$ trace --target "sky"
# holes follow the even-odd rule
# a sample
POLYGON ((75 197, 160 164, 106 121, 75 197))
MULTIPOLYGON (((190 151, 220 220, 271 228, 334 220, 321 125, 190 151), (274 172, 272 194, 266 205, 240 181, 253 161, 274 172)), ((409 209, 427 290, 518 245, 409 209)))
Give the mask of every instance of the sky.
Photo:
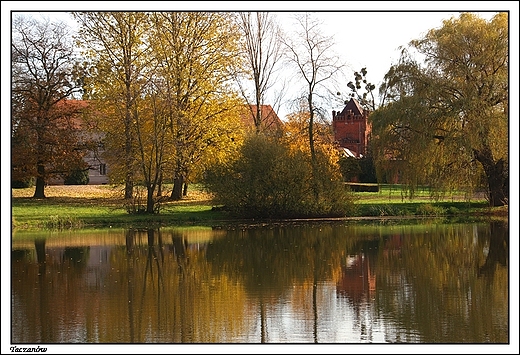
MULTIPOLYGON (((353 72, 366 68, 368 81, 376 86, 375 93, 377 91, 391 65, 396 63, 400 54, 399 46, 406 46, 411 40, 420 38, 431 29, 441 27, 443 21, 460 15, 459 11, 323 11, 315 12, 311 15, 321 23, 320 27, 323 31, 323 35, 332 38, 335 45, 333 50, 346 65, 344 73, 346 77, 343 87, 339 88, 344 98, 351 90, 345 85, 354 78, 353 72)), ((290 33, 293 21, 294 11, 285 13, 276 13, 286 33, 290 33)), ((497 12, 474 12, 488 21, 497 12)), ((279 116, 283 118, 290 111, 290 107, 281 107, 279 116)), ((329 107, 330 117, 332 109, 343 110, 343 104, 335 107, 329 107)), ((378 97, 375 104, 379 102, 378 97)))
MULTIPOLYGON (((442 26, 442 21, 454 17, 458 17, 461 11, 473 12, 486 19, 490 19, 498 10, 509 10, 518 6, 518 2, 397 2, 352 2, 338 1, 310 2, 302 1, 296 10, 294 2, 272 2, 268 1, 230 2, 185 1, 165 2, 158 1, 144 2, 84 2, 80 1, 67 3, 57 2, 23 2, 2 1, 2 6, 6 3, 11 3, 11 10, 32 11, 60 11, 61 13, 45 12, 45 16, 75 23, 65 11, 93 10, 178 10, 273 11, 285 32, 290 33, 293 28, 293 17, 296 12, 306 11, 313 12, 313 16, 322 22, 320 26, 324 35, 332 38, 335 44, 334 51, 347 66, 345 71, 346 79, 344 88, 339 88, 344 98, 350 91, 345 84, 353 78, 353 73, 366 66, 368 72, 367 79, 378 89, 387 71, 399 58, 399 46, 405 46, 410 40, 419 38, 429 30, 442 26)), ((289 102, 297 96, 296 90, 305 90, 305 86, 292 83, 291 89, 284 94, 285 104, 275 106, 274 91, 264 103, 273 105, 282 119, 291 111, 289 102)), ((323 107, 325 111, 342 110, 340 103, 323 107)), ((2 21, 4 27, 10 21, 2 21)))
MULTIPOLYGON (((518 15, 519 3, 515 1, 382 1, 298 1, 243 1, 239 2, 229 1, 143 1, 139 2, 97 1, 78 1, 70 2, 48 1, 1 1, 2 51, 1 61, 3 74, 10 72, 10 56, 8 55, 10 39, 10 12, 15 10, 28 11, 58 11, 147 10, 191 10, 204 11, 208 10, 229 11, 283 11, 287 17, 296 11, 317 11, 316 16, 323 20, 324 34, 334 37, 338 53, 352 70, 359 70, 363 67, 367 67, 369 80, 378 87, 386 72, 397 59, 399 54, 398 47, 405 45, 412 39, 420 38, 428 30, 442 25, 442 20, 458 16, 461 12, 474 12, 487 19, 497 11, 510 11, 510 91, 513 98, 518 98, 518 15), (355 47, 355 53, 345 49, 355 47)), ((10 212, 6 211, 10 206, 9 194, 10 184, 10 166, 9 127, 10 75, 2 75, 2 176, 2 231, 4 251, 10 251, 10 244, 4 245, 10 230, 10 212)), ((518 100, 511 100, 510 121, 510 147, 511 180, 510 215, 518 217, 518 100)), ((512 233, 511 247, 511 279, 516 281, 518 274, 517 233, 512 233)), ((518 230, 517 222, 514 217, 510 224, 511 230, 518 230)), ((483 352, 487 354, 490 349, 475 348, 475 353, 483 352)), ((284 117, 287 112, 287 108, 280 108, 279 116, 284 117)), ((6 335, 2 332, 2 344, 6 335)), ((508 349, 502 349, 498 351, 506 353, 508 349)), ((3 263, 10 258, 2 258, 3 263)), ((2 310, 5 305, 2 299, 2 310)), ((339 107, 331 107, 330 111, 339 107)), ((283 21, 286 26, 290 23, 283 21)))

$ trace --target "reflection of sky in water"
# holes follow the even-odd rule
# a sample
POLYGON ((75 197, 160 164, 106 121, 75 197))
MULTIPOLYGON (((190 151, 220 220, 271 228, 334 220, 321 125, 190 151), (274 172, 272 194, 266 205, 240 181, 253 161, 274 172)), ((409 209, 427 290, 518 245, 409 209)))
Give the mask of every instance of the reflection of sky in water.
MULTIPOLYGON (((336 285, 332 282, 320 282, 317 288, 317 343, 383 343, 395 341, 400 330, 389 319, 378 319, 374 310, 373 302, 366 302, 362 304, 354 305, 345 297, 338 297, 336 285)), ((312 308, 312 288, 306 294, 309 304, 310 312, 305 312, 289 302, 282 300, 268 310, 267 315, 267 342, 298 343, 314 343, 314 322, 312 308)), ((291 299, 291 293, 286 297, 291 299)), ((417 335, 414 340, 419 341, 417 335)), ((294 293, 297 288, 293 288, 294 293)))

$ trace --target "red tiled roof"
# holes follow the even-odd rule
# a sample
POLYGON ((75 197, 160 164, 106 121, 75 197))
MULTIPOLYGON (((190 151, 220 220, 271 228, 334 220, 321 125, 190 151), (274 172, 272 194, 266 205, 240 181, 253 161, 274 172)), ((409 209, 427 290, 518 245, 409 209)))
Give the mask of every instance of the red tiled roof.
MULTIPOLYGON (((280 129, 283 127, 283 123, 277 115, 273 108, 269 105, 261 105, 262 129, 273 130, 280 129)), ((246 112, 242 116, 242 120, 248 128, 254 128, 255 126, 254 119, 257 114, 257 105, 250 105, 248 110, 246 106, 246 112)))
POLYGON ((89 106, 89 102, 84 100, 77 100, 65 99, 56 103, 55 107, 53 109, 53 115, 55 119, 64 120, 63 122, 68 122, 68 124, 72 124, 72 129, 83 129, 85 125, 81 112, 89 106))

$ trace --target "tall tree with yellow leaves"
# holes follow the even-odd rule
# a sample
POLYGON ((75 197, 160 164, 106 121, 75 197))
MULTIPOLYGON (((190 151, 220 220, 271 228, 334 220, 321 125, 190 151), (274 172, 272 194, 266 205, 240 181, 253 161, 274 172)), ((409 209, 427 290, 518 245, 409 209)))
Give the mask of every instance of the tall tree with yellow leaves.
POLYGON ((239 111, 243 105, 232 85, 237 57, 236 52, 239 33, 229 14, 208 12, 158 12, 152 14, 153 30, 151 38, 154 54, 159 62, 157 75, 163 81, 164 97, 168 106, 168 126, 171 142, 168 158, 168 163, 173 181, 173 186, 170 198, 174 200, 182 199, 183 189, 193 170, 206 159, 216 159, 234 146, 240 126, 239 111))
MULTIPOLYGON (((73 17, 78 21, 80 26, 78 43, 85 49, 85 54, 91 69, 90 75, 86 86, 87 92, 86 98, 98 104, 97 109, 103 116, 103 121, 99 122, 99 126, 106 134, 105 142, 107 150, 111 151, 111 156, 107 157, 111 164, 111 170, 119 175, 121 180, 125 185, 124 195, 127 200, 133 197, 134 173, 136 169, 135 128, 136 116, 140 110, 137 106, 139 98, 148 84, 150 77, 150 68, 155 59, 151 54, 148 40, 149 28, 148 14, 144 12, 72 12, 73 17)), ((111 178, 116 181, 117 176, 111 178)))

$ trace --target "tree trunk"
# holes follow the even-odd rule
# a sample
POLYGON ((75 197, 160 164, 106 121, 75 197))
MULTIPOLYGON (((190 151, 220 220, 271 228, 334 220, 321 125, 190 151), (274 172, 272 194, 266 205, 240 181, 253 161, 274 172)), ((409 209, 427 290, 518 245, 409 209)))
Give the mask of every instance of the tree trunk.
POLYGON ((124 122, 125 130, 125 192, 125 199, 129 199, 133 198, 133 186, 134 188, 133 180, 132 163, 133 151, 132 147, 133 143, 131 127, 132 118, 130 108, 131 110, 131 103, 130 84, 127 78, 126 85, 126 97, 125 118, 124 122))
POLYGON ((46 197, 44 192, 45 182, 43 175, 44 177, 45 167, 40 162, 37 167, 38 174, 36 180, 35 191, 33 197, 33 198, 42 199, 46 197))
POLYGON ((255 125, 256 129, 256 133, 260 133, 261 129, 262 118, 261 107, 260 90, 257 85, 256 91, 257 95, 256 100, 256 116, 254 120, 255 125))
POLYGON ((309 117, 309 123, 308 132, 310 152, 311 156, 312 176, 312 183, 315 200, 318 201, 320 193, 320 190, 317 181, 318 181, 317 176, 318 176, 316 155, 315 151, 314 140, 314 115, 312 95, 312 91, 310 88, 310 92, 308 97, 309 117))
POLYGON ((314 115, 312 99, 312 92, 308 97, 309 116, 309 125, 308 130, 309 142, 311 157, 312 162, 315 163, 316 159, 315 151, 314 146, 314 133, 313 129, 314 121, 314 115))
POLYGON ((133 198, 133 184, 128 175, 127 176, 125 184, 125 199, 129 199, 133 198))
POLYGON ((475 149, 474 153, 476 158, 482 165, 485 172, 488 184, 490 206, 495 207, 506 205, 508 204, 508 197, 506 191, 507 177, 504 159, 501 159, 495 162, 489 149, 484 149, 479 151, 475 149))
POLYGON ((491 175, 493 176, 488 176, 489 194, 490 205, 494 207, 508 205, 508 198, 504 192, 504 179, 502 175, 491 175))
POLYGON ((147 204, 146 213, 151 214, 155 213, 154 212, 154 208, 155 204, 154 201, 154 196, 153 196, 155 188, 153 187, 148 187, 147 190, 147 204))
POLYGON ((183 186, 184 182, 184 176, 180 175, 178 175, 178 176, 174 178, 172 193, 171 192, 170 200, 173 200, 178 201, 182 199, 183 186))
POLYGON ((159 178, 157 184, 157 197, 161 197, 162 195, 162 181, 163 177, 162 170, 159 174, 159 178))

